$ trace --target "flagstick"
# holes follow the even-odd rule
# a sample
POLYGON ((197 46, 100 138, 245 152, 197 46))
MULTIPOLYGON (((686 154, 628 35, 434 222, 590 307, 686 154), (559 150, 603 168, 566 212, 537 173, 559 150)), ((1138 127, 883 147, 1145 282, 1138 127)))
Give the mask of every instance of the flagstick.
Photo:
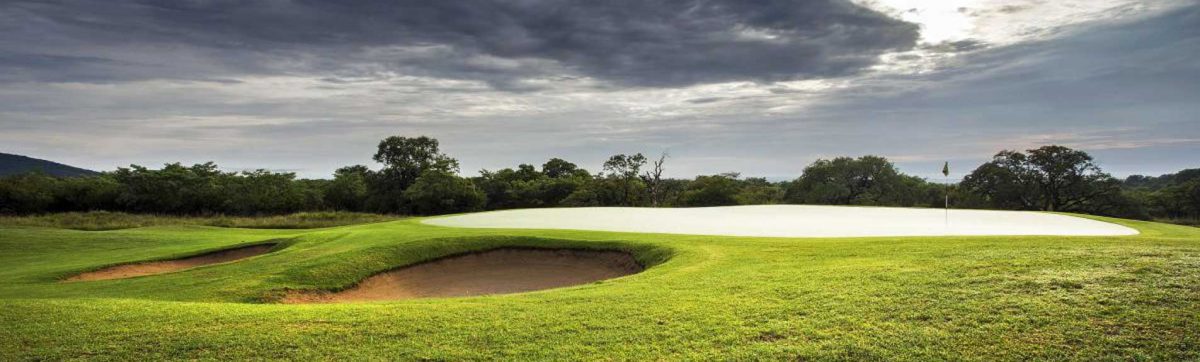
POLYGON ((944 163, 943 171, 945 185, 944 202, 944 233, 949 236, 949 226, 948 222, 949 214, 949 168, 948 161, 944 163))

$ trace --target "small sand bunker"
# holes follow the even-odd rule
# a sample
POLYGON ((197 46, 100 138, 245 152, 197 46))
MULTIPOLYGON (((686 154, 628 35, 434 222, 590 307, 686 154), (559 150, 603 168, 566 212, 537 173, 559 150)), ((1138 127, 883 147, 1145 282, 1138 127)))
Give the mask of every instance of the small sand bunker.
POLYGON ((482 252, 453 256, 414 265, 375 275, 365 279, 354 287, 340 292, 298 292, 283 298, 285 303, 318 303, 391 300, 433 297, 454 297, 525 292, 576 285, 638 273, 644 269, 630 254, 622 252, 557 249, 528 249, 506 248, 482 252))
POLYGON ((120 265, 80 274, 67 279, 67 281, 81 281, 117 279, 165 273, 207 265, 227 262, 255 256, 268 253, 276 244, 259 244, 249 246, 223 250, 180 259, 120 265))

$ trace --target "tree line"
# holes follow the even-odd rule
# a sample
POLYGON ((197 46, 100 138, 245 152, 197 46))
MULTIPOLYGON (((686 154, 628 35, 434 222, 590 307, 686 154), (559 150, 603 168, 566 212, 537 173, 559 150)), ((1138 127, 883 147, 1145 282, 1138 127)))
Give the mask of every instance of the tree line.
POLYGON ((652 158, 639 153, 612 155, 595 174, 564 159, 552 158, 539 165, 525 164, 498 170, 482 170, 478 176, 461 178, 457 160, 441 152, 436 138, 393 136, 380 141, 373 157, 378 169, 359 164, 336 169, 332 179, 297 179, 294 173, 266 171, 223 172, 213 162, 188 166, 176 163, 153 169, 135 165, 94 176, 60 178, 34 173, 0 178, 0 213, 20 214, 99 210, 188 215, 220 214, 255 215, 334 210, 423 215, 519 208, 601 206, 687 207, 768 204, 799 204, 940 207, 948 195, 955 208, 1061 211, 1144 219, 1152 218, 1185 220, 1200 218, 1200 168, 1157 177, 1133 176, 1121 181, 1102 171, 1088 153, 1060 146, 1047 146, 1027 151, 1002 151, 955 184, 944 184, 901 173, 888 159, 879 156, 841 157, 814 161, 794 180, 775 182, 731 172, 680 179, 662 177, 670 156, 665 153, 652 158))

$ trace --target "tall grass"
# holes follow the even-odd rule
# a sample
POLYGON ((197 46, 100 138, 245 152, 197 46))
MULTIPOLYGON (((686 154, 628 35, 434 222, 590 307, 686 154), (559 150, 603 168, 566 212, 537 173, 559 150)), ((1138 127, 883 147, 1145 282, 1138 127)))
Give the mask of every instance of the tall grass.
POLYGON ((398 220, 401 216, 350 212, 304 212, 285 215, 248 217, 219 215, 211 216, 180 216, 145 214, 133 214, 118 212, 94 211, 92 212, 75 212, 25 216, 0 216, 0 225, 9 226, 26 226, 59 228, 92 231, 113 230, 152 226, 173 225, 196 225, 238 228, 281 229, 301 229, 329 227, 398 220))

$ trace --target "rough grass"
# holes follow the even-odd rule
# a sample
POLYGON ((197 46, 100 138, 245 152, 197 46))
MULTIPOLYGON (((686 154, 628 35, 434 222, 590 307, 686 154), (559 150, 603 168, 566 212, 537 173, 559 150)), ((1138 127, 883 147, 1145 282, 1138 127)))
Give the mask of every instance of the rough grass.
POLYGON ((48 227, 90 231, 113 230, 154 226, 177 225, 195 225, 237 228, 285 229, 299 229, 320 228, 397 220, 399 216, 348 212, 304 212, 285 215, 254 217, 230 216, 177 216, 97 211, 92 212, 79 212, 26 216, 0 216, 0 226, 25 226, 48 227))
POLYGON ((181 359, 574 360, 1197 360, 1200 352, 1200 228, 1101 218, 1140 229, 1143 235, 1123 237, 959 237, 818 239, 713 237, 548 230, 457 229, 422 225, 416 219, 315 230, 277 230, 168 226, 98 232, 22 227, 0 228, 0 360, 85 359, 136 360, 181 359), (502 246, 615 248, 629 250, 650 267, 642 273, 575 287, 512 295, 355 304, 287 305, 269 303, 286 289, 342 289, 370 274, 442 255, 502 246), (278 251, 249 259, 161 275, 93 282, 59 282, 64 276, 114 263, 165 258, 271 239, 285 240, 278 251))

